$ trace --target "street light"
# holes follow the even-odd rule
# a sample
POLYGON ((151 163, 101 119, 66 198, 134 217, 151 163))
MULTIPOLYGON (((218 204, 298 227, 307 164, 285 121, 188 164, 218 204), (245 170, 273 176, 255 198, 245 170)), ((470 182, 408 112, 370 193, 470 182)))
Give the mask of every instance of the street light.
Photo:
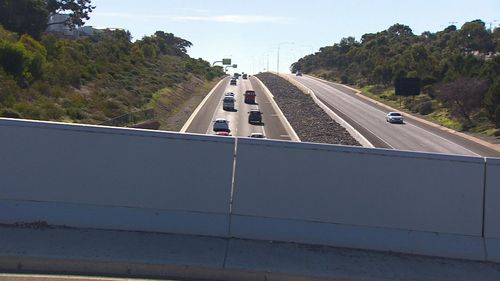
POLYGON ((269 50, 265 52, 261 55, 263 56, 261 57, 266 56, 267 62, 267 64, 266 71, 270 71, 269 66, 269 56, 272 52, 273 54, 273 50, 269 50))
POLYGON ((277 55, 277 74, 279 74, 279 67, 280 53, 280 49, 281 45, 290 44, 294 44, 294 42, 283 42, 278 44, 277 55))

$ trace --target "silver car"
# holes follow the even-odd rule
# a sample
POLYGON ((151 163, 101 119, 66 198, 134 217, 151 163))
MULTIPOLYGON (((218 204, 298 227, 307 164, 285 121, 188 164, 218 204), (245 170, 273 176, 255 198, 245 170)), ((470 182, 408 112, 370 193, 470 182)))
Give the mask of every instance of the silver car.
POLYGON ((404 118, 402 114, 398 112, 389 112, 386 116, 386 121, 390 123, 399 123, 403 124, 404 122, 404 118))

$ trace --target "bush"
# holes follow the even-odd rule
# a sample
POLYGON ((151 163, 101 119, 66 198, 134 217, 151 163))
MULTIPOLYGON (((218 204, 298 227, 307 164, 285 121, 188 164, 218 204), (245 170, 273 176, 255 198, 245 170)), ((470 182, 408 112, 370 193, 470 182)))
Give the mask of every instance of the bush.
POLYGON ((500 105, 497 105, 495 112, 495 124, 496 128, 500 128, 500 105))
POLYGON ((431 101, 425 101, 419 105, 418 112, 422 115, 427 115, 433 112, 433 108, 432 103, 431 101))
POLYGON ((4 110, 0 111, 0 117, 11 118, 22 118, 21 114, 18 112, 14 110, 8 108, 6 109, 2 109, 4 110))

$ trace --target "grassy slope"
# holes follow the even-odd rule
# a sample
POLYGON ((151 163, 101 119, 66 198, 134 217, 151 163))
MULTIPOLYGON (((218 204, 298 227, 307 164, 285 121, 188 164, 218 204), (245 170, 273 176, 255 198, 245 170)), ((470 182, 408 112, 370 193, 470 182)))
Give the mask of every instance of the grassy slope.
MULTIPOLYGON (((207 62, 192 59, 187 56, 181 56, 156 53, 153 57, 146 57, 142 52, 140 43, 131 43, 115 34, 97 40, 83 38, 76 40, 45 36, 38 47, 48 50, 43 65, 43 75, 23 86, 19 78, 5 71, 0 63, 0 116, 44 120, 98 124, 110 119, 143 110, 153 108, 156 113, 156 118, 163 122, 182 108, 184 101, 207 92, 204 90, 218 80, 216 77, 210 80, 206 78, 217 76, 217 72, 210 68, 207 62)), ((0 28, 0 49, 5 42, 16 43, 20 36, 0 28)))

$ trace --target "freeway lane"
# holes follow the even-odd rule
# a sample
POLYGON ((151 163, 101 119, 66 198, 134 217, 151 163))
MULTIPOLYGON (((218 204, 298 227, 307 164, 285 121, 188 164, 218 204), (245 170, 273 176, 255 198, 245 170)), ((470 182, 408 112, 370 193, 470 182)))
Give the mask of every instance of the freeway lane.
POLYGON ((371 142, 377 147, 390 148, 401 150, 417 151, 452 154, 478 156, 476 155, 500 157, 499 152, 461 137, 407 118, 404 124, 390 124, 385 121, 385 117, 387 110, 352 94, 352 91, 343 88, 329 82, 306 76, 298 77, 294 75, 289 75, 290 78, 296 80, 314 92, 318 98, 322 101, 359 131, 371 142))
POLYGON ((230 78, 226 77, 219 85, 218 84, 198 112, 195 112, 191 122, 185 132, 205 134, 214 134, 213 129, 213 121, 217 118, 224 118, 228 120, 232 136, 240 136, 247 137, 252 133, 263 133, 267 138, 285 140, 291 140, 286 131, 284 126, 280 121, 277 112, 273 109, 269 96, 265 94, 264 90, 254 76, 247 79, 238 79, 238 86, 233 86, 229 85, 230 78), (253 125, 248 123, 248 112, 253 108, 258 108, 263 114, 263 125, 253 125), (226 111, 222 109, 222 100, 226 92, 233 92, 235 95, 235 111, 226 111), (248 104, 244 103, 244 94, 246 90, 254 90, 256 93, 256 104, 248 104))

